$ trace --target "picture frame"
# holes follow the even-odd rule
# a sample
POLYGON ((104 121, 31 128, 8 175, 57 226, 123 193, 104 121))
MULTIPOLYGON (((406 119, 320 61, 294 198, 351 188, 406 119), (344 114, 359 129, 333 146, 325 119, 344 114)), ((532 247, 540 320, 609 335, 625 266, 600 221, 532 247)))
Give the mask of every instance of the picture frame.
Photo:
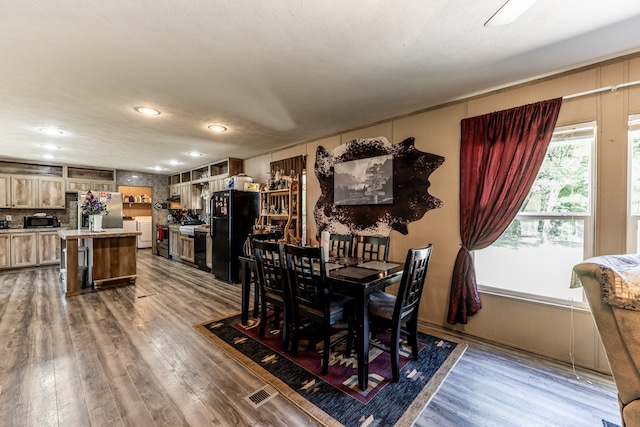
POLYGON ((338 206, 371 205, 386 205, 393 204, 393 154, 388 154, 360 159, 334 164, 334 204, 338 206))

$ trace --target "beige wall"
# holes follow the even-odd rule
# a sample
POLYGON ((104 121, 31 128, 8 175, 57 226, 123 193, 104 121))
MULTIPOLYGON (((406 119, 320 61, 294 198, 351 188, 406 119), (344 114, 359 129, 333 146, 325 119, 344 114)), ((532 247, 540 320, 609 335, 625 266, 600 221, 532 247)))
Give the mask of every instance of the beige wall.
MULTIPOLYGON (((434 251, 420 313, 421 321, 447 327, 446 320, 451 273, 460 242, 459 233, 459 155, 460 121, 465 118, 531 103, 640 79, 640 57, 625 58, 530 84, 519 86, 449 105, 308 143, 272 154, 245 161, 245 168, 250 175, 261 178, 267 170, 269 161, 307 153, 307 187, 307 225, 310 237, 314 235, 313 208, 319 196, 319 184, 313 172, 316 148, 320 145, 330 149, 356 138, 386 136, 393 144, 414 136, 416 148, 446 157, 444 164, 431 175, 429 193, 443 201, 444 207, 426 213, 422 220, 409 224, 407 236, 392 231, 391 259, 403 259, 408 248, 434 243, 434 251)), ((563 102, 558 122, 558 126, 596 121, 598 126, 597 143, 597 169, 594 255, 626 252, 626 199, 627 115, 640 113, 640 86, 571 99, 563 102)), ((589 312, 579 307, 571 308, 482 293, 483 309, 465 325, 456 325, 454 329, 476 336, 560 360, 569 361, 571 324, 573 316, 576 364, 606 371, 608 366, 589 312)), ((545 267, 532 264, 532 269, 545 267)))

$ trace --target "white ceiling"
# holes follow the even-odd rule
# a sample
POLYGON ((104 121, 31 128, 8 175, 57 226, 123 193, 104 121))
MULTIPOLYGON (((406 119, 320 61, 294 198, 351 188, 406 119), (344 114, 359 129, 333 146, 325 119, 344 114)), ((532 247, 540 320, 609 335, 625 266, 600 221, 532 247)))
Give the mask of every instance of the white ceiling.
POLYGON ((509 26, 489 28, 482 26, 506 0, 278 0, 90 0, 0 0, 0 153, 1 157, 116 168, 154 173, 152 166, 165 168, 158 173, 168 174, 229 157, 245 158, 502 87, 640 50, 640 2, 636 0, 539 0, 519 19, 509 26), (151 106, 163 114, 149 118, 133 111, 134 106, 151 106), (64 130, 64 136, 53 137, 37 132, 47 126, 64 130), (230 131, 217 135, 206 128, 210 124, 226 125, 230 131), (61 148, 51 152, 41 146, 49 142, 61 148), (204 156, 193 160, 186 153, 200 151, 204 156), (41 155, 51 153, 57 158, 48 161, 41 155), (170 160, 182 162, 172 166, 170 160))

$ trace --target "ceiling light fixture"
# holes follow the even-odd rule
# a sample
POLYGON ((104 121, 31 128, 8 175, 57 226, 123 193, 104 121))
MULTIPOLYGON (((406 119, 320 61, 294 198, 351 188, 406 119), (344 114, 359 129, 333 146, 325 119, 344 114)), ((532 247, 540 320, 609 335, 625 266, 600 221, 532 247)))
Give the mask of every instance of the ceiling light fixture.
POLYGON ((227 130, 228 129, 224 126, 220 125, 209 125, 208 128, 213 131, 216 132, 223 132, 227 130))
POLYGON ((147 107, 134 107, 134 110, 142 114, 151 116, 158 115, 161 113, 157 110, 147 107))
POLYGON ((171 165, 178 165, 182 163, 176 160, 169 160, 165 162, 171 165))
POLYGON ((61 130, 54 128, 39 128, 38 131, 44 133, 48 135, 55 136, 59 136, 64 134, 65 133, 61 130))
POLYGON ((196 152, 189 152, 188 155, 192 157, 199 157, 203 156, 203 154, 196 152))
POLYGON ((43 154, 42 157, 44 158, 51 159, 55 159, 55 156, 51 154, 43 154))
POLYGON ((165 170, 165 169, 159 166, 156 166, 149 168, 153 170, 160 171, 165 170))
POLYGON ((505 26, 513 22, 527 10, 536 0, 509 0, 483 25, 486 27, 505 26))

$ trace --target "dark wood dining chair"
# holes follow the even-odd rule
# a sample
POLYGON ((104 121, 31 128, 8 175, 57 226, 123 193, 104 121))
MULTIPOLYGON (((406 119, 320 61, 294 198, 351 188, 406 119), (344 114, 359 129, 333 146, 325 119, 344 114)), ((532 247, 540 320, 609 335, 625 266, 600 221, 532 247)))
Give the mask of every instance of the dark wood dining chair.
POLYGON ((389 254, 390 236, 357 236, 355 249, 352 256, 360 258, 366 261, 382 261, 387 262, 389 254))
POLYGON ((412 350, 412 360, 418 360, 417 326, 419 306, 433 247, 430 243, 426 248, 410 249, 408 252, 400 285, 397 296, 392 295, 385 292, 376 292, 370 295, 369 313, 372 326, 377 327, 383 326, 391 329, 390 345, 387 347, 379 346, 391 353, 391 358, 393 382, 397 382, 399 378, 399 351, 400 333, 406 335, 412 350))
MULTIPOLYGON (((324 254, 321 247, 303 247, 295 245, 285 244, 284 249, 287 264, 288 282, 291 289, 293 314, 292 349, 291 354, 295 357, 299 342, 303 318, 322 325, 323 351, 322 375, 328 372, 329 357, 331 348, 346 337, 331 342, 332 326, 349 318, 348 308, 353 298, 330 294, 326 274, 324 254)), ((349 321, 349 330, 346 338, 350 344, 353 339, 353 322, 349 321)))
POLYGON ((340 258, 348 258, 353 256, 354 240, 354 236, 350 235, 334 234, 330 234, 329 239, 329 252, 332 256, 340 258))
MULTIPOLYGON (((245 253, 246 256, 254 256, 254 241, 261 241, 278 242, 283 236, 283 232, 268 232, 270 233, 250 234, 247 239, 248 247, 248 254, 245 253)), ((253 316, 254 318, 258 317, 258 313, 260 305, 260 286, 257 277, 257 271, 256 274, 252 279, 254 286, 254 305, 253 316)))
POLYGON ((280 328, 280 312, 284 312, 282 325, 283 351, 288 351, 290 328, 292 316, 291 309, 291 298, 284 266, 285 261, 280 243, 258 240, 254 241, 254 249, 256 261, 257 276, 261 295, 261 309, 259 334, 260 338, 264 338, 266 331, 267 321, 268 305, 271 304, 274 308, 274 328, 280 328))

